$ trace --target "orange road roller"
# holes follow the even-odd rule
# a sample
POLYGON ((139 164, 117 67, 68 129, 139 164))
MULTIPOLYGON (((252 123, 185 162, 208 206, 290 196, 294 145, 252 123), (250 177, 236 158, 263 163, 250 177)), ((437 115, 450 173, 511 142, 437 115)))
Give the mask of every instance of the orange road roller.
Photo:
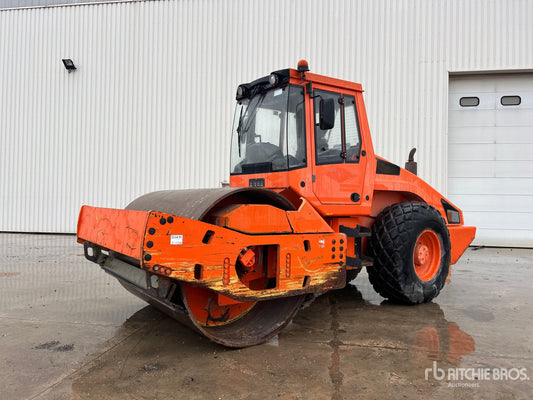
POLYGON ((77 240, 84 245, 85 258, 98 264, 131 292, 174 318, 187 324, 213 341, 229 347, 244 347, 263 343, 279 333, 292 319, 300 307, 329 290, 341 289, 365 267, 375 291, 391 301, 406 304, 430 302, 443 288, 451 265, 456 262, 475 237, 475 227, 464 226, 461 210, 417 176, 412 152, 405 169, 375 155, 360 84, 311 73, 306 60, 301 60, 296 69, 283 69, 238 87, 231 143, 230 188, 158 191, 144 195, 130 203, 124 210, 83 206, 78 219, 77 240))

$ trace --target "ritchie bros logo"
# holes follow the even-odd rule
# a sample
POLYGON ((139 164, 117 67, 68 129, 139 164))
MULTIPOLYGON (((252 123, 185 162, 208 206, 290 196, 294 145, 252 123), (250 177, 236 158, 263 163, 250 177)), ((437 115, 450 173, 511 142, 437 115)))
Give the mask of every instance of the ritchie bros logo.
POLYGON ((527 373, 527 368, 454 368, 444 369, 437 366, 437 362, 433 360, 433 367, 425 369, 425 380, 427 380, 431 377, 436 380, 439 381, 445 380, 450 382, 448 386, 458 386, 479 387, 479 381, 526 381, 530 379, 527 373), (468 383, 459 384, 457 383, 453 383, 453 381, 468 381, 468 383))

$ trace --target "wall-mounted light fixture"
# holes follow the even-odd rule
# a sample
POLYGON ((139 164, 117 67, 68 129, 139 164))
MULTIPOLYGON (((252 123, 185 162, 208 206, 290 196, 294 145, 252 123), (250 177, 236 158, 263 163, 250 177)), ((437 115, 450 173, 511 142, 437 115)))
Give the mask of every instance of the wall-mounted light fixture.
POLYGON ((77 69, 74 63, 71 59, 62 59, 62 61, 65 67, 69 73, 77 69))

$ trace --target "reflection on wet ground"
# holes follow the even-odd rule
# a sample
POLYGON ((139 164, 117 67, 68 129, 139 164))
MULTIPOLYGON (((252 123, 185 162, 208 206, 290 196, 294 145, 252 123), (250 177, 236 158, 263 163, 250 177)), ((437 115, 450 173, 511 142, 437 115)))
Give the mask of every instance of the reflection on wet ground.
MULTIPOLYGON (((128 336, 125 340, 102 357, 90 371, 76 379, 72 386, 74 397, 82 399, 121 398, 134 394, 140 398, 235 399, 257 399, 270 398, 293 399, 344 399, 409 398, 442 396, 447 399, 454 390, 433 379, 425 379, 425 371, 432 368, 434 360, 444 369, 460 367, 462 359, 475 351, 475 340, 454 322, 448 321, 439 305, 434 303, 413 307, 366 301, 357 287, 351 286, 341 291, 333 292, 319 298, 311 306, 299 313, 290 327, 267 345, 238 350, 229 350, 212 343, 203 337, 169 319, 150 307, 138 311, 121 329, 120 335, 128 336), (138 323, 143 324, 131 335, 131 330, 138 323), (150 318, 151 324, 142 323, 150 318)), ((470 398, 469 389, 461 389, 466 398, 470 398)))
MULTIPOLYGON (((0 357, 0 365, 4 371, 2 387, 11 387, 9 398, 68 399, 367 399, 389 398, 530 399, 533 393, 531 379, 509 379, 441 379, 440 372, 525 368, 528 378, 533 377, 532 339, 533 317, 530 284, 533 273, 533 250, 485 249, 475 251, 471 249, 454 269, 450 282, 435 302, 414 307, 389 304, 372 290, 365 272, 344 290, 328 293, 297 314, 292 324, 276 338, 265 345, 237 350, 223 348, 137 300, 94 266, 79 262, 77 253, 65 256, 61 261, 32 266, 31 255, 0 269, 0 288, 21 301, 3 300, 0 304, 0 328, 5 351, 0 357), (23 295, 24 286, 31 287, 39 296, 23 295), (20 272, 20 276, 1 276, 11 272, 20 272), (24 279, 24 285, 6 279, 24 279), (72 276, 73 271, 81 274, 82 278, 72 276), (39 302, 46 306, 37 310, 39 302)), ((60 240, 54 251, 69 242, 60 240)))

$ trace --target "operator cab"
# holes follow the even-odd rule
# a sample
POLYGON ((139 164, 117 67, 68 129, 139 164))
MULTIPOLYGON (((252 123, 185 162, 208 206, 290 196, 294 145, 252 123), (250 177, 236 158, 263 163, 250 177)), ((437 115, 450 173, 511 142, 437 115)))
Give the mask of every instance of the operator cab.
POLYGON ((363 139, 370 134, 362 128, 361 115, 365 116, 362 89, 359 84, 308 73, 307 65, 301 68, 300 64, 298 70, 290 69, 276 71, 267 76, 239 86, 237 92, 237 104, 234 117, 231 147, 230 186, 235 187, 249 186, 270 188, 279 191, 287 189, 295 194, 296 198, 305 197, 316 208, 325 213, 332 213, 332 208, 321 210, 321 206, 338 205, 344 209, 334 209, 333 214, 347 214, 357 212, 351 207, 358 206, 369 207, 373 189, 371 183, 365 184, 367 160, 373 160, 371 139, 363 139))

